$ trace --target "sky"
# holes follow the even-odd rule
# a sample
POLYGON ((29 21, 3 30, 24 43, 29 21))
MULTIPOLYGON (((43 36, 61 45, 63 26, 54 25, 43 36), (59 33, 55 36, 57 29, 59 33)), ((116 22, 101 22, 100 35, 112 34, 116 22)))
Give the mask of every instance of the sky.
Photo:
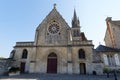
POLYGON ((53 4, 56 3, 57 5, 56 7, 58 12, 59 12, 69 25, 71 28, 71 22, 73 15, 74 9, 76 9, 77 16, 78 16, 80 21, 81 31, 84 32, 88 40, 93 40, 93 44, 95 45, 95 49, 99 44, 105 44, 104 41, 104 37, 106 29, 106 25, 105 20, 107 17, 112 17, 113 20, 120 20, 120 0, 0 0, 0 57, 9 57, 9 55, 16 43, 17 42, 26 41, 24 42, 30 41, 34 41, 35 33, 35 31, 38 26, 42 21, 49 13, 53 8, 53 4))

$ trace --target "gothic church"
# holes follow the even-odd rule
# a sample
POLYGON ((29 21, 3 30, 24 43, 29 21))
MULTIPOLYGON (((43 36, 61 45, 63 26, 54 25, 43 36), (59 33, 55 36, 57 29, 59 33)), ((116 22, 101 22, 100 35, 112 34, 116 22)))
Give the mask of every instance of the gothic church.
POLYGON ((51 11, 46 17, 39 25, 36 29, 35 38, 35 40, 30 42, 16 42, 16 46, 15 44, 14 49, 11 53, 10 58, 12 58, 15 60, 16 60, 13 65, 13 66, 20 67, 21 71, 21 73, 27 72, 30 73, 47 73, 73 74, 92 74, 94 70, 95 71, 99 74, 102 74, 102 64, 99 60, 95 60, 94 57, 94 45, 92 44, 92 40, 88 40, 85 35, 84 32, 81 32, 80 27, 80 22, 76 14, 76 13, 75 9, 74 12, 72 20, 72 26, 70 27, 57 10, 55 4, 53 8, 51 11))

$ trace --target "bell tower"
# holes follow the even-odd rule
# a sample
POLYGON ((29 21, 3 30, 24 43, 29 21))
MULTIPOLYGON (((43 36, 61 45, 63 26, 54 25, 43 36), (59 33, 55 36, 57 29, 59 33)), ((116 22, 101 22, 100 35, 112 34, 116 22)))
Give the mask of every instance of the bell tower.
POLYGON ((80 22, 78 17, 77 19, 76 10, 74 8, 74 12, 72 22, 72 34, 73 40, 80 40, 80 31, 81 33, 80 28, 80 22))

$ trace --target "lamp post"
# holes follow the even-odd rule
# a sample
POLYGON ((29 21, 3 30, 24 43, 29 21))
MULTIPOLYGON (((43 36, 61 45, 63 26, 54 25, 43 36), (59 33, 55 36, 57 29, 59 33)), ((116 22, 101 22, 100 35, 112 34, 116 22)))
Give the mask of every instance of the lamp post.
MULTIPOLYGON (((117 73, 115 68, 114 72, 114 76, 115 80, 117 80, 117 73)), ((116 64, 115 67, 116 69, 116 64)))

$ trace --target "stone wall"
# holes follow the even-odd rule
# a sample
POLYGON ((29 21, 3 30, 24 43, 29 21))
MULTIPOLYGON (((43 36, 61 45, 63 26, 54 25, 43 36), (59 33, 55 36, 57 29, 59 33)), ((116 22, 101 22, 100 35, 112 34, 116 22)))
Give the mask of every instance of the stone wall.
POLYGON ((6 63, 6 59, 0 59, 0 75, 4 74, 5 70, 4 68, 6 63))
POLYGON ((104 39, 106 46, 118 48, 120 48, 120 38, 119 40, 120 36, 119 33, 120 35, 120 27, 119 29, 120 25, 119 24, 120 22, 116 21, 107 21, 107 27, 105 37, 104 39))
POLYGON ((9 67, 12 66, 13 60, 9 59, 0 59, 0 75, 2 75, 6 72, 7 72, 9 67))
POLYGON ((105 35, 104 41, 105 41, 106 46, 113 47, 113 46, 110 36, 108 29, 107 28, 105 35))
POLYGON ((39 47, 38 49, 37 47, 36 61, 35 72, 44 73, 48 72, 47 71, 47 59, 49 54, 53 52, 57 55, 57 64, 58 64, 57 68, 57 72, 60 73, 67 73, 67 48, 65 47, 39 47))
POLYGON ((77 47, 72 47, 72 54, 73 68, 73 73, 78 74, 80 74, 80 63, 85 63, 86 67, 86 74, 92 74, 92 68, 91 70, 92 66, 93 57, 92 54, 93 56, 93 51, 92 50, 93 46, 78 46, 80 47, 75 46, 77 47), (79 59, 78 54, 79 49, 83 49, 85 52, 85 59, 79 59))
POLYGON ((120 48, 120 34, 119 36, 120 32, 120 26, 115 24, 110 25, 112 26, 112 30, 113 32, 112 31, 114 38, 116 47, 115 45, 115 48, 120 48))
MULTIPOLYGON (((93 65, 92 70, 96 72, 97 75, 102 75, 103 73, 103 63, 94 63, 93 62, 92 67, 93 65)), ((94 74, 93 71, 92 73, 94 74)))
POLYGON ((14 59, 16 60, 14 67, 15 66, 20 67, 21 62, 25 62, 26 63, 25 66, 25 72, 29 72, 30 64, 31 61, 35 61, 36 51, 35 53, 36 49, 35 47, 21 47, 23 48, 19 47, 21 48, 17 47, 16 46, 15 51, 16 51, 14 59), (22 59, 22 54, 24 49, 26 49, 28 52, 27 59, 22 59))

